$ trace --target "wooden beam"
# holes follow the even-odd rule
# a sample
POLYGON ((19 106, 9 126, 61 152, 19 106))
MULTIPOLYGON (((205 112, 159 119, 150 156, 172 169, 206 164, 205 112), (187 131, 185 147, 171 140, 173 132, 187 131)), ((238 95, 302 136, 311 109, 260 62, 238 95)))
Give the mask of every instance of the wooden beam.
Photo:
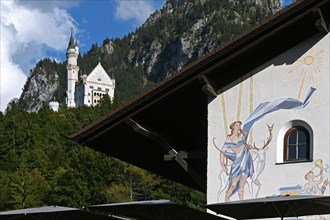
MULTIPOLYGON (((187 150, 189 151, 180 151, 177 153, 181 158, 186 159, 197 159, 206 158, 206 156, 204 152, 200 151, 191 151, 187 150)), ((172 154, 166 154, 168 155, 164 155, 164 160, 167 161, 173 160, 176 155, 172 154)))
POLYGON ((217 93, 213 82, 212 82, 204 75, 203 75, 199 77, 199 80, 203 83, 205 84, 202 87, 202 91, 207 95, 213 98, 216 98, 218 94, 217 93))
POLYGON ((321 8, 315 8, 313 9, 313 13, 314 17, 318 20, 315 21, 315 25, 316 27, 321 33, 326 34, 329 32, 327 25, 325 21, 321 10, 319 9, 321 8))
POLYGON ((165 138, 153 131, 151 131, 145 128, 130 118, 125 119, 125 123, 131 127, 137 133, 155 141, 159 143, 168 153, 173 159, 171 160, 174 160, 184 169, 203 190, 205 190, 204 182, 200 175, 194 170, 182 157, 166 140, 165 142, 165 138))

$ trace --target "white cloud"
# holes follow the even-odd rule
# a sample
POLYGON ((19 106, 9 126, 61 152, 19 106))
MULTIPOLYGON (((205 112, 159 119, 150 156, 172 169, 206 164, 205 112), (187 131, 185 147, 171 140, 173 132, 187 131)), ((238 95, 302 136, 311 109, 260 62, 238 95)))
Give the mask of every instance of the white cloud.
POLYGON ((76 25, 73 19, 64 7, 71 7, 75 5, 75 1, 45 1, 23 0, 19 1, 15 0, 9 0, 7 1, 0 1, 1 31, 1 52, 0 56, 1 60, 0 73, 0 111, 4 111, 9 101, 13 98, 18 98, 20 95, 30 69, 35 65, 35 62, 46 56, 45 50, 58 51, 62 51, 66 49, 70 32, 70 28, 76 29, 76 25))
POLYGON ((41 11, 48 12, 46 11, 51 11, 55 8, 69 8, 80 5, 79 4, 78 1, 74 0, 16 0, 19 4, 29 9, 38 9, 41 11))
POLYGON ((148 17, 156 10, 156 8, 153 3, 154 3, 154 1, 146 0, 132 0, 130 1, 116 0, 117 6, 115 15, 117 19, 124 20, 134 20, 140 25, 144 22, 145 22, 148 17))

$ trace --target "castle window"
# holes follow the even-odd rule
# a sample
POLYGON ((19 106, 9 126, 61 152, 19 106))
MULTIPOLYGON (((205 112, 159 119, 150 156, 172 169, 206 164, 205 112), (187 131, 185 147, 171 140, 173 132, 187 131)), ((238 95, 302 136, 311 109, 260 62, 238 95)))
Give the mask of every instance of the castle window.
POLYGON ((98 78, 98 81, 101 81, 101 78, 98 78))
POLYGON ((109 90, 110 89, 106 88, 106 91, 109 92, 109 90))
POLYGON ((307 161, 311 160, 310 139, 310 135, 308 131, 305 127, 301 126, 294 126, 289 129, 286 133, 284 137, 284 160, 282 160, 286 162, 299 161, 307 161))
POLYGON ((99 90, 101 90, 101 87, 96 88, 99 90))
POLYGON ((91 86, 89 87, 92 89, 95 87, 91 86))

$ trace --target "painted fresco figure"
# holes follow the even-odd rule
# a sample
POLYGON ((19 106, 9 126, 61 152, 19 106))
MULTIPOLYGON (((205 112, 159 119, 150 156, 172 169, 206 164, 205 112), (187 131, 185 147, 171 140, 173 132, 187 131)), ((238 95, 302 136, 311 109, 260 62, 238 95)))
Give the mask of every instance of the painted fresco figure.
POLYGON ((226 192, 225 199, 227 202, 233 193, 237 192, 240 200, 244 199, 244 187, 247 179, 253 175, 254 169, 252 157, 249 151, 249 145, 246 143, 244 135, 241 128, 242 122, 240 121, 235 121, 229 126, 231 133, 227 135, 227 139, 224 144, 220 154, 220 163, 224 171, 229 177, 229 184, 226 192), (225 164, 225 158, 227 158, 233 162, 230 168, 230 172, 228 172, 227 164, 225 164))
POLYGON ((311 170, 306 173, 304 177, 307 182, 307 183, 303 185, 302 189, 303 189, 305 194, 306 193, 313 195, 323 195, 326 189, 327 185, 329 185, 329 181, 328 178, 324 180, 324 176, 323 172, 328 170, 328 166, 326 163, 326 168, 324 168, 322 159, 319 159, 315 161, 315 167, 311 170), (319 174, 317 175, 316 176, 313 170, 314 168, 318 168, 319 170, 319 174), (320 187, 319 185, 323 182, 322 186, 320 187))
POLYGON ((323 176, 323 172, 321 171, 319 180, 317 179, 313 171, 309 171, 309 172, 305 174, 305 178, 307 181, 307 182, 303 187, 304 190, 309 193, 313 195, 323 195, 324 192, 329 182, 327 178, 325 181, 323 176), (323 183, 322 187, 318 187, 320 186, 318 185, 322 183, 323 182, 323 183), (324 180, 324 182, 322 181, 324 180))
MULTIPOLYGON (((324 180, 323 171, 322 169, 320 172, 320 177, 318 180, 317 178, 313 171, 311 170, 305 174, 305 178, 307 181, 307 183, 303 186, 303 190, 307 193, 313 195, 323 195, 326 189, 327 185, 329 185, 329 181, 328 179, 324 180), (320 188, 319 184, 321 184, 323 181, 323 184, 320 188)), ((322 215, 320 215, 320 220, 325 220, 326 218, 322 215)))
MULTIPOLYGON (((311 87, 306 96, 304 101, 301 101, 294 98, 279 98, 259 104, 247 119, 242 129, 241 130, 242 122, 240 121, 235 121, 230 126, 231 134, 227 135, 227 138, 222 149, 218 149, 214 143, 214 145, 220 152, 220 164, 222 169, 228 176, 227 189, 225 197, 225 201, 228 201, 233 194, 237 192, 240 200, 244 198, 244 186, 248 178, 251 178, 254 172, 253 160, 249 151, 250 145, 247 144, 247 138, 250 130, 255 122, 267 115, 278 110, 295 110, 303 108, 308 105, 312 96, 316 89, 311 87), (230 168, 230 172, 228 172, 227 164, 225 164, 225 159, 230 159, 233 163, 230 168)), ((218 195, 222 192, 220 188, 218 195)))
MULTIPOLYGON (((324 176, 323 172, 328 170, 328 165, 326 164, 327 169, 323 167, 323 161, 322 159, 318 159, 315 163, 315 167, 306 173, 304 177, 307 182, 307 183, 302 186, 302 191, 305 195, 305 193, 313 195, 323 195, 326 189, 326 188, 329 184, 329 180, 328 178, 324 180, 324 176), (317 175, 316 176, 313 170, 314 168, 318 168, 319 170, 319 174, 317 175), (321 188, 320 184, 322 184, 321 188)), ((321 220, 326 220, 325 216, 321 215, 319 216, 321 220)))

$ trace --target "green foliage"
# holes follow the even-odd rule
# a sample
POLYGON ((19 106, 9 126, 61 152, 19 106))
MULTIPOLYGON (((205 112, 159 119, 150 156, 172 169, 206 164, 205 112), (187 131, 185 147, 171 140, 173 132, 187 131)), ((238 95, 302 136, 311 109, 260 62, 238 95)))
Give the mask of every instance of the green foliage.
POLYGON ((20 209, 28 207, 36 207, 44 205, 44 202, 46 202, 47 194, 49 190, 49 186, 40 171, 34 169, 30 171, 24 166, 20 167, 13 173, 9 177, 10 181, 8 185, 9 197, 7 201, 12 208, 16 209, 20 209))
POLYGON ((108 113, 121 103, 117 97, 112 103, 108 101, 108 97, 104 97, 99 106, 93 107, 84 106, 76 109, 61 109, 58 113, 45 108, 37 113, 30 113, 26 112, 13 103, 5 115, 0 114, 0 210, 9 210, 50 205, 57 205, 75 207, 80 207, 94 204, 164 198, 164 197, 191 205, 205 203, 205 196, 192 196, 193 192, 200 193, 179 185, 180 193, 176 192, 178 185, 138 168, 85 147, 80 146, 66 138, 64 134, 73 132, 103 115, 108 113))

